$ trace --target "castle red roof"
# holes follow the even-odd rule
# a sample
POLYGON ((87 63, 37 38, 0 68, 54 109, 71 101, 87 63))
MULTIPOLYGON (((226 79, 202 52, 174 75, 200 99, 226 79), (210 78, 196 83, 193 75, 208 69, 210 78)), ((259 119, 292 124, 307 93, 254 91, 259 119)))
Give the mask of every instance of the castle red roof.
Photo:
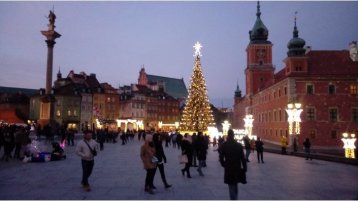
POLYGON ((349 51, 345 50, 340 51, 311 51, 307 54, 308 58, 308 75, 311 76, 319 75, 328 76, 349 76, 358 77, 358 62, 353 62, 350 57, 349 51))

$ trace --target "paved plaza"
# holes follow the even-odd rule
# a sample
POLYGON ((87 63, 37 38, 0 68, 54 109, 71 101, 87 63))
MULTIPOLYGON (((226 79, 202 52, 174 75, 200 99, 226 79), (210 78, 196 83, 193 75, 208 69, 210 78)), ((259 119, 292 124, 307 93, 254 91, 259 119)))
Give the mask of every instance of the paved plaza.
MULTIPOLYGON (((183 167, 178 162, 179 150, 171 147, 163 147, 168 159, 165 168, 168 183, 173 185, 173 188, 165 189, 160 177, 159 171, 157 171, 154 182, 157 188, 154 195, 146 194, 144 190, 145 171, 139 156, 141 142, 135 139, 124 146, 119 143, 105 143, 105 147, 95 159, 95 166, 89 181, 92 187, 92 192, 85 192, 80 185, 82 171, 79 157, 74 152, 74 147, 66 147, 67 159, 60 161, 33 163, 24 163, 13 159, 9 162, 0 161, 0 200, 7 200, 33 200, 146 200, 229 200, 228 186, 223 183, 223 170, 218 161, 218 154, 211 146, 208 152, 207 167, 203 169, 204 177, 200 177, 195 167, 191 168, 191 180, 183 176, 179 170, 183 167)), ((308 161, 303 158, 299 157, 264 152, 264 164, 257 163, 255 152, 250 158, 247 175, 248 185, 239 184, 239 199, 248 200, 284 199, 286 200, 317 199, 331 200, 358 199, 358 170, 357 166, 319 160, 308 161)))

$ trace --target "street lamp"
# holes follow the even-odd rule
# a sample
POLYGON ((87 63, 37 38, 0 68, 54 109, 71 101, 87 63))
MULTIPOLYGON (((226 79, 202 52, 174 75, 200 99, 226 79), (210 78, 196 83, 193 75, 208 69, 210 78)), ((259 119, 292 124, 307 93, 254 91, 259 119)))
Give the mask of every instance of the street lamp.
POLYGON ((227 133, 231 125, 226 119, 222 124, 223 128, 223 135, 227 135, 227 133))
POLYGON ((301 103, 290 103, 286 105, 288 106, 287 107, 286 111, 288 115, 289 131, 290 136, 291 140, 291 146, 293 143, 294 135, 296 135, 300 134, 300 124, 301 120, 300 115, 303 110, 301 108, 301 103))
POLYGON ((248 136, 251 140, 252 129, 253 125, 254 118, 253 120, 253 115, 249 114, 247 114, 243 120, 245 121, 245 126, 244 124, 245 130, 245 134, 248 135, 248 136))
POLYGON ((346 158, 350 158, 354 159, 355 157, 355 140, 356 142, 355 134, 350 134, 350 137, 348 133, 343 133, 342 136, 343 136, 342 140, 344 144, 343 148, 345 149, 345 156, 346 158))

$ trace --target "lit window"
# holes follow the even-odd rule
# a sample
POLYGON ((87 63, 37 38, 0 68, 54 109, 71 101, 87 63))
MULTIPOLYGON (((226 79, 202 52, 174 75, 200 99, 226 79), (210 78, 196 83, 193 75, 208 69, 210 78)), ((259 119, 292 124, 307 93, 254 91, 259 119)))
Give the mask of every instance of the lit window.
POLYGON ((60 110, 57 110, 56 115, 58 117, 62 116, 61 115, 60 110))
POLYGON ((72 111, 68 110, 68 116, 71 116, 71 112, 72 111))
POLYGON ((358 85, 353 84, 351 85, 350 86, 350 93, 353 94, 358 94, 358 85))

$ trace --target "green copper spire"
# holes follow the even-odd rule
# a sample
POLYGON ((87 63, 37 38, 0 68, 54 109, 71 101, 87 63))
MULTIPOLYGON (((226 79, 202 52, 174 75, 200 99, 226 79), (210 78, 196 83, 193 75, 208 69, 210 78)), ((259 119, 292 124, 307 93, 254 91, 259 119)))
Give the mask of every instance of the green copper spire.
POLYGON ((242 93, 239 87, 239 85, 237 82, 237 87, 235 91, 235 97, 240 97, 241 98, 242 97, 242 93))
POLYGON ((268 37, 268 32, 269 32, 267 28, 262 21, 260 17, 261 17, 260 4, 258 0, 257 5, 257 12, 256 14, 257 18, 255 23, 251 31, 249 31, 250 41, 252 43, 270 43, 270 41, 267 41, 268 37))
POLYGON ((304 41, 301 37, 300 39, 298 35, 299 30, 298 32, 296 21, 297 21, 297 11, 295 12, 294 23, 293 38, 289 41, 287 46, 289 50, 287 53, 288 56, 301 56, 305 55, 306 50, 304 49, 305 43, 305 39, 304 41))

